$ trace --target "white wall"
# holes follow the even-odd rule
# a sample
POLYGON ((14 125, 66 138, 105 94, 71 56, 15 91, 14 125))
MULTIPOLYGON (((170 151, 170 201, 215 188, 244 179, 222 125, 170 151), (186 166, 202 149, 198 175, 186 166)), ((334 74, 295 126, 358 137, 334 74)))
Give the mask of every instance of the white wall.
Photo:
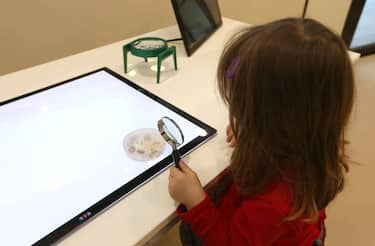
MULTIPOLYGON (((41 0, 35 1, 1 0, 0 9, 0 75, 8 73, 77 53, 117 41, 176 23, 171 5, 170 0, 114 0, 110 1, 92 0, 69 0, 61 1, 41 0)), ((259 24, 285 17, 298 17, 302 15, 305 0, 286 0, 282 1, 266 0, 219 0, 222 12, 224 16, 255 24, 259 24)), ((351 0, 310 0, 307 15, 318 19, 332 27, 336 31, 341 32, 349 5, 351 0)))
POLYGON ((310 0, 309 3, 306 14, 306 17, 314 18, 320 21, 324 24, 330 27, 331 29, 340 34, 342 32, 350 6, 352 0, 310 0))
POLYGON ((256 24, 260 24, 268 22, 277 19, 288 17, 300 17, 302 16, 305 0, 286 0, 282 1, 262 0, 219 0, 223 15, 231 18, 250 23, 256 24))
POLYGON ((93 0, 66 0, 62 1, 46 0, 29 1, 13 0, 0 0, 0 75, 27 67, 46 62, 127 38, 139 34, 170 25, 174 23, 173 11, 169 1, 165 0, 113 0, 109 1, 93 0))

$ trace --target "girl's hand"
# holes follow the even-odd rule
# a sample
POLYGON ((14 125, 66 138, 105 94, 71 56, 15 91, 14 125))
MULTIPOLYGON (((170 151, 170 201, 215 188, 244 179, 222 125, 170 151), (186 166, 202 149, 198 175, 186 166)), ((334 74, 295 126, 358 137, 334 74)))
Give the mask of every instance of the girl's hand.
POLYGON ((169 185, 169 192, 172 198, 177 201, 185 205, 188 210, 198 204, 205 199, 206 194, 195 172, 181 159, 180 164, 181 170, 180 170, 174 166, 170 168, 169 185))
POLYGON ((236 143, 236 139, 234 138, 232 129, 231 128, 229 124, 226 129, 226 134, 227 136, 226 140, 228 143, 230 147, 234 147, 236 143))

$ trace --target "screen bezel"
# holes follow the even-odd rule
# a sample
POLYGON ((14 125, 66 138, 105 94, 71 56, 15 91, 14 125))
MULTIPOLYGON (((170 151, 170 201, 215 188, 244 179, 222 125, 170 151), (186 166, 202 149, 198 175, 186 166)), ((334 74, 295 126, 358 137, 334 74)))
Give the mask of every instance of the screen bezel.
POLYGON ((222 17, 219 5, 218 0, 216 0, 217 5, 219 14, 220 15, 220 19, 218 23, 215 23, 216 25, 214 29, 211 32, 207 33, 205 37, 198 41, 194 43, 190 43, 189 44, 187 35, 184 30, 185 30, 184 27, 183 22, 176 0, 171 0, 174 12, 182 37, 186 53, 189 57, 210 37, 215 33, 220 26, 222 26, 222 17))
MULTIPOLYGON (((80 213, 68 221, 33 244, 34 245, 49 245, 55 243, 87 222, 121 199, 125 197, 138 188, 150 180, 172 164, 173 160, 171 154, 155 165, 145 171, 108 195, 80 213), (82 220, 82 216, 90 212, 90 216, 82 220)), ((201 136, 197 137, 179 149, 181 155, 184 156, 200 145, 208 140, 216 134, 217 130, 159 97, 138 85, 125 78, 106 67, 104 67, 75 77, 67 80, 29 93, 10 99, 0 102, 0 107, 4 105, 41 92, 54 88, 81 78, 101 71, 105 71, 127 85, 171 110, 188 120, 202 128, 207 132, 207 136, 201 136)))

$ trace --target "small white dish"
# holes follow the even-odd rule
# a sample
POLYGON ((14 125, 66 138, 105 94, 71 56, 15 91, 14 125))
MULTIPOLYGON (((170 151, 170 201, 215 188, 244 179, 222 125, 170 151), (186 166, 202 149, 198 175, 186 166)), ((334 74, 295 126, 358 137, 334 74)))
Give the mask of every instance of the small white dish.
POLYGON ((147 128, 142 128, 129 133, 130 134, 126 135, 123 141, 123 147, 126 153, 131 159, 139 161, 147 161, 151 160, 156 159, 163 153, 166 146, 166 143, 162 137, 157 129, 147 128))

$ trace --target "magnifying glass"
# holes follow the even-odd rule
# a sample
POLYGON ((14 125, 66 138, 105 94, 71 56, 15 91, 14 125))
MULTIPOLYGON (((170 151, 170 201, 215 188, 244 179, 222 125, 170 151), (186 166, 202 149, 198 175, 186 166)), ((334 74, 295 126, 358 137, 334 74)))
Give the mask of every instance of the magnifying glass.
POLYGON ((180 154, 177 149, 177 147, 181 145, 184 141, 184 136, 180 128, 175 121, 168 117, 162 117, 162 118, 158 120, 158 128, 161 135, 168 144, 171 145, 172 149, 172 156, 175 163, 176 167, 180 169, 179 163, 181 158, 180 159, 180 154))

